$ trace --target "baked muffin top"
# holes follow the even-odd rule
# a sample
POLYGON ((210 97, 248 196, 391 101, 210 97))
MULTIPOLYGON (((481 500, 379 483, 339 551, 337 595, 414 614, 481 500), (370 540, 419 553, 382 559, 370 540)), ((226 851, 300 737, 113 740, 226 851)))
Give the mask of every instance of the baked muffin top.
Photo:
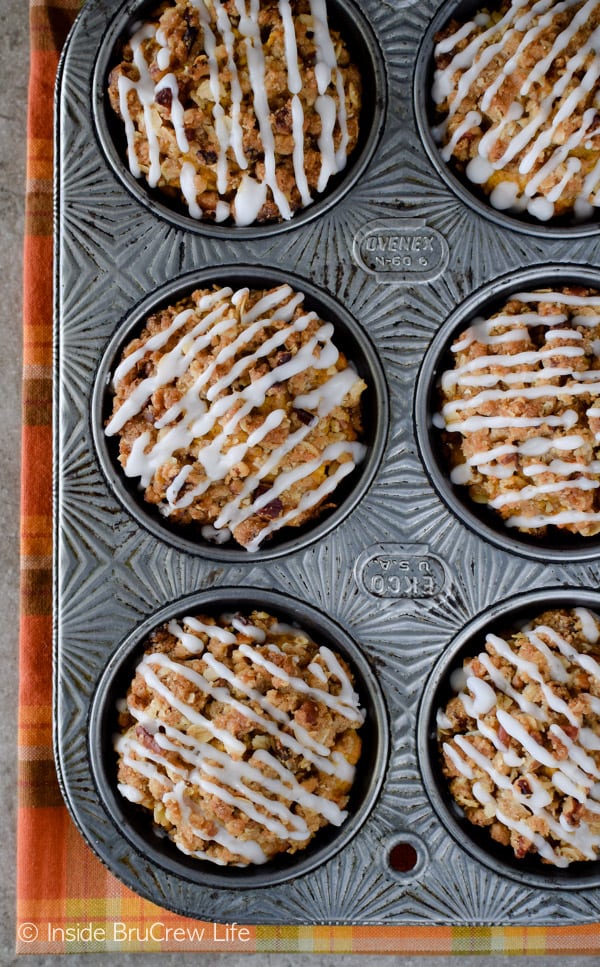
POLYGON ((190 856, 222 865, 262 864, 280 853, 294 853, 305 848, 322 826, 342 824, 362 744, 357 732, 366 717, 353 686, 352 675, 343 658, 296 627, 287 626, 268 613, 257 610, 248 615, 188 616, 158 628, 152 635, 125 699, 120 705, 120 732, 116 739, 119 789, 123 796, 153 813, 155 823, 164 828, 177 847, 190 856))
POLYGON ((175 524, 194 525, 205 539, 222 542, 231 538, 250 552, 283 527, 299 527, 334 505, 336 488, 364 457, 367 449, 361 441, 361 397, 366 385, 333 341, 334 327, 303 307, 304 295, 285 284, 269 290, 214 288, 201 290, 150 317, 140 336, 127 346, 113 374, 113 413, 106 426, 106 434, 119 437, 119 458, 126 476, 139 479, 145 499, 175 524))
POLYGON ((328 28, 326 0, 203 0, 173 0, 161 4, 131 37, 109 79, 109 102, 124 123, 130 172, 179 202, 193 218, 222 222, 229 219, 239 226, 290 219, 296 211, 311 204, 316 194, 324 192, 331 177, 341 171, 357 142, 361 95, 361 76, 338 32, 328 28))
POLYGON ((497 8, 482 10, 465 24, 453 19, 437 38, 435 50, 436 69, 432 95, 439 115, 435 132, 443 158, 488 194, 493 207, 526 213, 543 222, 561 215, 587 219, 600 204, 600 3, 589 0, 507 0, 497 8))
POLYGON ((454 365, 443 373, 440 381, 441 410, 433 420, 442 431, 453 483, 466 486, 472 499, 496 511, 508 526, 540 537, 559 530, 587 537, 600 533, 600 293, 591 289, 572 285, 563 289, 516 292, 493 316, 477 319, 451 346, 454 365))
POLYGON ((600 618, 586 608, 545 611, 523 630, 510 635, 487 634, 484 651, 465 660, 460 674, 452 676, 456 694, 438 714, 438 731, 444 771, 452 795, 471 823, 487 829, 492 839, 511 848, 518 860, 537 853, 542 862, 563 868, 574 862, 597 860, 600 853, 600 618))

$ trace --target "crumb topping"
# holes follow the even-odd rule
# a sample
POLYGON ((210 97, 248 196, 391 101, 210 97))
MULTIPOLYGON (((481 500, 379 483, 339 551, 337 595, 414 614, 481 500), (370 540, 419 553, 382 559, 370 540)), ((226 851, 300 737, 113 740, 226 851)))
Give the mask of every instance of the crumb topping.
POLYGON ((158 7, 154 15, 138 27, 125 46, 122 61, 110 72, 109 101, 124 125, 131 174, 181 202, 193 218, 222 222, 229 219, 239 225, 287 220, 326 189, 331 177, 342 170, 357 142, 361 95, 360 74, 338 32, 328 28, 326 0, 190 0, 173 0, 158 7))
POLYGON ((474 184, 482 187, 495 208, 526 212, 542 222, 561 215, 574 215, 577 220, 588 218, 600 204, 600 4, 596 0, 557 2, 553 0, 505 0, 499 8, 481 10, 469 23, 450 22, 437 38, 435 53, 436 70, 432 94, 440 120, 434 132, 445 162, 451 162, 474 184))

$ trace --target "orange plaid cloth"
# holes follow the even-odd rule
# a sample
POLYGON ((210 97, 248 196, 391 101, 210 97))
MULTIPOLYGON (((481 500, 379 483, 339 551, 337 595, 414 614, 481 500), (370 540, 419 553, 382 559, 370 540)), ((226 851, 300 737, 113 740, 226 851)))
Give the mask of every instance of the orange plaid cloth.
POLYGON ((367 927, 314 927, 262 926, 241 928, 197 922, 176 916, 136 896, 113 878, 88 849, 66 813, 57 781, 52 752, 52 674, 51 670, 52 602, 51 412, 52 390, 52 121, 53 85, 61 47, 81 0, 30 0, 31 66, 28 129, 27 208, 24 281, 24 416, 23 439, 21 639, 20 643, 17 952, 29 954, 106 951, 178 951, 247 952, 463 954, 600 954, 600 924, 569 928, 367 927))

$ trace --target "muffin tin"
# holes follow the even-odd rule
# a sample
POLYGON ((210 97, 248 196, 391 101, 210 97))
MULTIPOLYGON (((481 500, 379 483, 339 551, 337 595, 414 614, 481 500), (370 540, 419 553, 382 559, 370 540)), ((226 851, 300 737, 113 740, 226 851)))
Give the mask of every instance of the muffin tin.
POLYGON ((596 281, 600 244, 597 225, 552 228, 509 219, 470 201, 438 165, 426 127, 426 89, 432 25, 453 14, 457 3, 361 0, 330 0, 330 19, 344 24, 367 72, 367 129, 356 160, 326 196, 285 224, 239 229, 199 223, 147 196, 128 174, 106 112, 103 80, 117 40, 149 5, 138 0, 87 0, 65 48, 58 81, 56 155, 54 731, 59 780, 74 820, 98 857, 130 888, 165 908, 206 920, 254 923, 449 924, 567 924, 597 920, 600 907, 600 862, 558 874, 534 864, 516 868, 466 831, 447 801, 432 745, 432 719, 450 669, 492 620, 496 630, 559 601, 600 609, 598 542, 533 547, 474 515, 448 486, 429 428, 435 379, 452 333, 473 313, 525 281, 596 281), (368 456, 332 516, 255 554, 193 542, 153 519, 119 478, 102 429, 107 376, 116 351, 151 306, 211 280, 289 281, 339 327, 345 349, 369 380, 368 456), (346 826, 324 835, 302 856, 259 870, 222 870, 176 857, 115 793, 111 743, 116 697, 146 630, 195 606, 212 609, 232 604, 270 608, 348 654, 368 709, 365 743, 346 826))

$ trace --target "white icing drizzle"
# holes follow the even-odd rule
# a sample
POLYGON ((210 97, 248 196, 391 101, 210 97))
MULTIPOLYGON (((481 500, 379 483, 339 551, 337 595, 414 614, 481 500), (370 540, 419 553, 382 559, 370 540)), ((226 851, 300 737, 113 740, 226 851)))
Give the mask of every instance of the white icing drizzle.
POLYGON ((525 487, 517 492, 502 494, 490 501, 489 505, 494 508, 504 507, 512 503, 516 503, 525 500, 533 499, 538 496, 574 489, 587 490, 597 489, 600 484, 596 481, 581 477, 573 480, 559 481, 552 483, 525 487))
POLYGON ((197 201, 196 185, 195 184, 196 170, 193 164, 188 161, 184 161, 181 168, 180 175, 180 185, 182 193, 188 206, 189 212, 192 217, 198 219, 203 218, 203 212, 197 201))
MULTIPOLYGON (((209 84, 215 133, 218 141, 216 168, 219 199, 215 221, 221 222, 231 215, 238 226, 251 225, 257 218, 270 193, 281 217, 288 221, 293 215, 288 199, 277 183, 275 137, 265 80, 265 54, 259 28, 260 0, 234 0, 240 24, 233 25, 221 0, 210 0, 215 15, 212 23, 209 5, 203 0, 188 0, 198 13, 209 70, 209 84), (243 43, 253 106, 264 152, 264 177, 260 181, 248 174, 248 160, 244 151, 241 112, 243 99, 239 63, 239 48, 243 43), (229 175, 232 160, 243 173, 231 203, 222 197, 230 192, 229 175), (225 100, 218 53, 224 51, 229 78, 227 99, 225 100)), ((175 75, 167 72, 156 82, 152 79, 145 53, 146 41, 155 41, 159 46, 156 56, 158 70, 168 72, 172 59, 167 39, 162 30, 146 23, 129 38, 134 62, 140 74, 136 82, 123 75, 118 78, 120 112, 125 124, 129 167, 135 178, 142 178, 142 173, 136 151, 136 133, 129 97, 134 92, 143 108, 143 131, 148 141, 150 168, 147 178, 150 185, 155 188, 161 179, 161 152, 157 132, 160 124, 155 96, 167 87, 171 93, 170 118, 182 156, 180 187, 191 216, 197 220, 203 217, 195 181, 198 160, 190 153, 184 126, 184 112, 175 75)), ((318 92, 315 108, 320 117, 322 130, 318 142, 322 158, 317 191, 324 191, 331 177, 341 171, 346 165, 349 136, 343 75, 337 66, 334 47, 329 31, 325 0, 309 0, 316 53, 314 69, 318 92), (337 129, 339 141, 336 151, 333 135, 337 129), (336 97, 327 91, 335 87, 336 97)), ((313 203, 304 162, 304 111, 301 95, 305 81, 299 64, 293 12, 290 0, 279 0, 278 9, 284 32, 285 62, 292 119, 293 161, 295 179, 303 208, 313 203)))
POLYGON ((173 620, 168 623, 168 631, 180 639, 190 654, 202 653, 205 648, 203 640, 198 636, 205 633, 209 639, 215 639, 224 645, 234 645, 237 640, 236 635, 216 624, 203 622, 193 616, 187 616, 185 622, 194 634, 187 633, 173 620))
MULTIPOLYGON (((247 61, 253 94, 254 108, 258 123, 264 151, 264 164, 265 170, 264 185, 271 190, 275 202, 283 218, 289 220, 292 214, 287 198, 278 186, 276 176, 275 142, 270 120, 270 112, 265 83, 265 60, 258 22, 259 0, 250 0, 250 16, 246 18, 246 35, 245 40, 247 61)), ((236 4, 242 15, 241 0, 236 0, 236 4)))
MULTIPOLYGON (((217 18, 217 24, 223 39, 227 57, 227 65, 230 75, 231 110, 228 121, 223 120, 223 126, 226 130, 229 128, 228 142, 233 151, 237 163, 241 169, 246 169, 248 164, 243 147, 243 129, 240 122, 242 98, 242 90, 238 70, 234 56, 234 36, 232 26, 226 11, 222 3, 217 0, 214 5, 217 18)), ((219 160, 223 169, 226 165, 226 161, 223 152, 219 160)), ((220 180, 219 187, 222 182, 223 171, 219 171, 220 180)))
MULTIPOLYGON (((237 837, 232 836, 220 823, 214 823, 216 831, 211 833, 210 837, 193 821, 198 812, 196 804, 185 793, 186 784, 182 782, 175 785, 172 792, 164 797, 164 803, 176 802, 182 814, 190 824, 195 834, 201 839, 212 840, 232 852, 238 854, 249 862, 259 865, 263 863, 268 859, 259 844, 253 841, 245 841, 237 837)), ((221 865, 225 865, 225 861, 202 850, 189 851, 180 841, 177 846, 186 854, 221 865)), ((243 862, 232 865, 243 866, 243 862)))
MULTIPOLYGON (((195 488, 183 489, 193 468, 191 463, 184 465, 167 489, 165 503, 159 508, 165 516, 189 505, 215 482, 220 480, 286 418, 284 410, 272 410, 242 444, 231 442, 243 417, 264 403, 269 388, 309 369, 324 370, 334 366, 340 354, 331 340, 334 326, 325 322, 291 357, 239 391, 232 388, 236 380, 262 359, 267 357, 295 333, 303 332, 316 315, 310 311, 292 319, 304 296, 284 284, 259 299, 251 309, 244 309, 243 300, 249 290, 223 289, 207 298, 202 298, 196 310, 187 309, 177 314, 168 329, 149 338, 145 344, 126 357, 114 372, 113 387, 150 351, 161 349, 192 317, 196 323, 162 357, 153 374, 139 381, 108 422, 105 431, 109 437, 122 431, 128 421, 141 412, 154 393, 188 372, 197 355, 218 336, 239 325, 240 333, 224 346, 191 383, 182 397, 154 424, 158 433, 151 447, 149 429, 135 439, 124 469, 127 476, 140 478, 141 487, 147 487, 158 469, 179 450, 189 448, 195 440, 208 439, 198 450, 196 461, 203 471, 203 479, 195 488), (276 319, 290 324, 263 341, 253 353, 244 352, 246 344, 276 319), (235 359, 226 374, 204 389, 218 367, 235 359), (232 414, 215 435, 216 425, 228 412, 232 414)), ((367 449, 361 442, 334 441, 312 460, 279 474, 268 491, 252 496, 263 479, 277 471, 283 459, 311 433, 318 420, 325 417, 341 404, 360 377, 349 364, 311 392, 297 396, 295 407, 314 414, 312 419, 287 436, 283 444, 273 449, 255 471, 248 473, 239 492, 224 504, 214 526, 216 533, 230 531, 294 485, 330 463, 340 460, 340 466, 318 485, 303 494, 296 508, 267 522, 246 548, 254 552, 266 537, 318 503, 364 458, 367 449)))
POLYGON ((559 416, 537 417, 488 417, 478 416, 470 417, 461 421, 456 421, 446 424, 442 415, 440 422, 436 421, 436 425, 442 427, 446 426, 454 432, 472 432, 482 429, 522 428, 549 427, 563 427, 570 430, 577 422, 577 414, 571 410, 564 413, 559 416))
POLYGON ((135 92, 143 109, 144 123, 147 138, 150 164, 147 179, 150 187, 157 187, 160 175, 160 164, 158 140, 155 131, 154 112, 156 112, 155 87, 149 72, 147 63, 142 50, 142 42, 156 37, 156 29, 150 25, 144 25, 130 37, 133 61, 139 72, 139 81, 134 81, 124 75, 120 75, 118 80, 119 106, 124 122, 127 141, 129 167, 134 177, 140 178, 142 174, 137 158, 135 144, 135 128, 129 105, 129 94, 135 92))
POLYGON ((323 703, 336 712, 355 721, 363 721, 365 717, 356 712, 358 698, 349 681, 342 671, 340 666, 329 649, 322 647, 319 652, 329 671, 332 675, 335 667, 335 675, 339 678, 342 688, 338 695, 333 695, 310 686, 303 679, 296 676, 289 676, 286 672, 255 649, 242 643, 239 647, 239 652, 253 663, 265 668, 271 675, 289 684, 294 690, 307 695, 323 703))
MULTIPOLYGON (((563 314, 552 314, 542 316, 537 312, 524 312, 511 315, 499 313, 488 319, 478 319, 457 342, 450 347, 453 352, 462 352, 475 342, 490 345, 502 343, 518 342, 529 338, 528 327, 533 326, 545 326, 552 327, 566 321, 567 317, 563 314), (502 333, 492 333, 491 330, 505 327, 509 327, 509 331, 502 333)), ((533 300, 539 303, 543 303, 545 293, 519 293, 513 298, 526 302, 533 300)), ((593 316, 594 322, 589 324, 597 324, 597 318, 593 316)), ((560 294, 556 294, 557 300, 560 294)))
MULTIPOLYGON (((538 626, 537 630, 539 634, 543 633, 552 640, 564 657, 574 664, 580 667, 594 678, 600 678, 600 665, 591 655, 579 652, 552 629, 546 626, 538 626)), ((589 612, 590 618, 594 613, 589 612)), ((582 628, 582 632, 585 638, 585 633, 582 628)), ((593 639, 590 643, 594 643, 593 639)))
MULTIPOLYGON (((295 752, 301 751, 301 745, 305 745, 312 753, 316 753, 316 758, 312 759, 313 764, 320 764, 325 772, 331 771, 329 763, 320 763, 320 757, 329 755, 326 747, 314 740, 307 731, 302 728, 286 714, 282 712, 257 691, 244 685, 240 685, 232 672, 224 663, 220 662, 210 653, 206 652, 203 657, 212 673, 226 681, 235 688, 239 690, 258 703, 263 710, 273 719, 283 725, 289 727, 300 744, 286 739, 282 740, 291 749, 295 752)), ((274 735, 279 733, 268 724, 263 726, 274 735)), ((178 635, 185 641, 185 634, 179 630, 178 635)), ((256 722, 261 721, 260 717, 256 717, 256 722)), ((249 634, 245 627, 244 634, 249 634)), ((325 675, 323 682, 327 680, 325 675)))
MULTIPOLYGON (((496 697, 494 690, 487 682, 472 675, 467 678, 467 686, 474 696, 474 701, 468 700, 468 707, 465 705, 467 712, 476 718, 489 712, 495 703, 496 697)), ((463 705, 467 700, 466 695, 463 699, 463 705)))
MULTIPOLYGON (((583 148, 592 149, 594 142, 590 138, 597 114, 597 95, 591 107, 580 109, 597 90, 600 73, 600 27, 594 30, 572 55, 565 52, 577 34, 597 11, 598 0, 566 0, 556 3, 551 0, 514 0, 498 24, 490 20, 468 23, 436 46, 435 57, 450 53, 461 41, 468 40, 464 49, 454 54, 446 68, 437 70, 434 75, 433 98, 439 106, 449 98, 445 120, 433 132, 443 145, 442 155, 447 162, 459 141, 471 130, 483 131, 478 144, 478 155, 467 164, 466 175, 474 184, 483 184, 496 172, 501 172, 517 158, 520 175, 534 173, 522 193, 513 175, 497 183, 490 195, 491 204, 499 209, 527 210, 531 215, 545 222, 554 215, 556 205, 566 192, 573 193, 572 180, 581 170, 581 159, 575 155, 583 148), (565 28, 556 33, 551 47, 545 57, 529 58, 530 66, 514 102, 500 112, 492 110, 494 99, 505 83, 527 59, 529 46, 538 43, 543 31, 550 29, 555 16, 571 11, 571 18, 565 28), (542 99, 533 118, 516 127, 534 85, 539 84, 559 58, 564 60, 557 81, 542 99), (478 110, 469 110, 448 138, 448 124, 475 89, 483 72, 494 60, 498 65, 496 78, 483 91, 477 103, 478 110), (577 112, 581 112, 581 124, 565 138, 560 137, 559 126, 577 112), (499 158, 497 147, 505 142, 509 130, 508 144, 499 158)), ((584 178, 575 207, 580 217, 587 217, 600 202, 596 193, 600 180, 599 162, 584 178)))
POLYGON ((134 803, 140 803, 143 799, 143 795, 140 790, 128 784, 118 783, 117 786, 118 790, 121 794, 125 798, 134 803))
MULTIPOLYGON (((263 863, 267 858, 258 843, 234 836, 218 823, 210 836, 201 826, 203 818, 193 796, 194 787, 235 808, 278 838, 305 841, 311 833, 303 815, 293 811, 294 802, 317 813, 338 827, 348 814, 329 799, 305 789, 287 767, 266 749, 246 749, 244 743, 200 714, 193 706, 195 691, 187 702, 173 694, 173 681, 183 678, 198 690, 251 722, 297 756, 306 759, 321 772, 351 784, 355 769, 343 756, 317 741, 294 720, 294 715, 272 704, 267 697, 205 648, 203 635, 237 649, 250 663, 266 669, 275 678, 359 726, 366 718, 351 682, 334 653, 321 646, 308 669, 325 687, 312 687, 296 676, 288 674, 267 655, 283 654, 278 644, 269 640, 269 633, 238 616, 221 616, 242 635, 258 643, 258 648, 242 644, 235 634, 225 628, 188 615, 180 626, 174 619, 167 627, 189 654, 205 661, 205 675, 161 653, 147 653, 136 669, 149 688, 180 713, 182 719, 222 743, 224 750, 188 731, 186 725, 174 726, 128 705, 129 712, 152 738, 152 748, 137 739, 131 731, 116 738, 115 747, 126 766, 163 788, 162 801, 168 807, 175 802, 183 818, 200 838, 217 842, 250 863, 263 863), (258 711, 234 697, 234 692, 248 697, 258 711), (332 679, 338 692, 332 696, 326 686, 332 679), (174 766, 168 755, 175 753, 182 765, 174 766), (217 679, 226 685, 212 684, 217 679)), ((143 801, 143 794, 129 783, 119 784, 120 793, 133 802, 143 801)), ((202 850, 193 853, 197 857, 219 862, 202 850)), ((287 634, 275 624, 271 633, 287 634)))
MULTIPOLYGON (((584 355, 584 348, 577 346, 562 346, 557 349, 553 347, 539 351, 529 351, 520 353, 503 355, 499 354, 478 357, 461 366, 444 374, 441 385, 443 389, 447 391, 455 384, 466 385, 472 385, 471 381, 461 378, 466 374, 491 366, 506 367, 517 367, 521 365, 528 365, 532 366, 545 360, 555 358, 558 353, 563 357, 579 357, 584 355)), ((490 374, 495 382, 505 381, 510 376, 490 374)), ((524 378, 520 372, 515 372, 515 378, 524 378)), ((540 375, 546 376, 547 371, 544 367, 540 375)), ((569 375, 576 376, 571 370, 565 370, 569 375)), ((535 377, 535 372, 527 375, 535 377)), ((476 396, 474 401, 479 401, 476 396)), ((467 401, 471 403, 471 398, 467 401)))
MULTIPOLYGON (((326 496, 334 491, 342 480, 354 469, 355 465, 363 459, 366 451, 364 445, 355 442, 349 443, 338 442, 326 447, 321 457, 294 470, 279 475, 276 485, 271 489, 272 496, 283 492, 286 487, 318 470, 324 460, 335 460, 340 456, 350 454, 351 459, 345 461, 316 488, 303 494, 295 508, 265 524, 256 537, 247 543, 246 548, 250 552, 255 551, 266 537, 287 524, 300 514, 319 504, 326 496)), ((263 494, 263 498, 257 498, 253 505, 255 512, 268 502, 263 494)), ((238 516, 236 524, 250 515, 247 510, 238 516)))
MULTIPOLYGON (((544 859, 557 866, 567 866, 570 859, 560 853, 563 847, 575 848, 588 859, 596 859, 600 851, 600 835, 592 832, 588 821, 581 819, 575 827, 561 810, 558 816, 548 811, 553 796, 538 777, 523 765, 530 759, 540 764, 553 787, 565 797, 572 797, 593 815, 600 815, 600 765, 591 753, 600 751, 600 736, 584 724, 583 716, 557 694, 552 683, 568 685, 579 667, 595 679, 595 687, 600 686, 600 665, 592 656, 577 648, 548 626, 539 625, 521 632, 538 652, 547 669, 544 674, 536 661, 522 659, 508 640, 489 634, 486 640, 489 649, 502 657, 524 679, 538 684, 547 709, 567 719, 576 736, 551 719, 542 705, 526 699, 511 685, 511 675, 493 664, 487 651, 476 656, 489 678, 483 679, 471 673, 472 662, 465 665, 464 685, 459 697, 467 715, 475 719, 477 731, 491 741, 496 751, 493 760, 475 741, 476 731, 456 735, 442 742, 443 752, 459 774, 472 782, 473 795, 497 821, 530 842, 544 859), (527 809, 529 815, 545 821, 557 846, 533 830, 524 819, 511 818, 497 799, 493 787, 502 792, 502 802, 509 798, 527 809), (533 717, 542 736, 546 733, 548 741, 541 744, 514 711, 515 703, 521 713, 533 717), (522 766, 520 772, 530 791, 524 793, 509 770, 522 766), (551 746, 550 735, 555 736, 562 747, 560 754, 551 746), (500 738, 499 729, 512 739, 512 746, 506 746, 500 738), (499 695, 509 696, 513 703, 512 708, 499 700, 499 695), (478 779, 476 769, 484 773, 487 779, 478 779)), ((576 608, 571 612, 579 619, 582 639, 595 645, 600 637, 600 618, 585 608, 576 608)), ((438 732, 452 731, 454 727, 444 709, 437 713, 438 732)), ((600 709, 600 700, 584 692, 590 711, 596 715, 600 709)))
MULTIPOLYGON (((568 387, 566 394, 564 386, 545 385, 538 387, 523 387, 505 390, 484 391, 466 399, 462 400, 451 401, 444 406, 443 412, 444 416, 451 416, 463 409, 470 409, 487 402, 522 398, 529 399, 549 398, 567 395, 573 396, 584 395, 591 392, 600 393, 600 381, 589 383, 582 382, 568 387)), ((545 378, 545 370, 541 369, 539 373, 539 378, 545 378)), ((578 376, 577 372, 572 372, 572 379, 577 380, 578 376)), ((549 351, 555 356, 558 350, 549 351)), ((502 376, 498 376, 497 382, 502 381, 502 376)), ((560 354, 564 355, 561 347, 560 354)))
MULTIPOLYGON (((284 28, 284 36, 288 89, 292 96, 291 104, 293 145, 293 158, 295 181, 301 196, 302 207, 306 207, 311 204, 312 200, 304 166, 304 112, 301 100, 299 96, 302 90, 302 79, 299 68, 297 47, 292 10, 289 0, 279 0, 279 10, 284 28)), ((345 100, 342 96, 343 106, 345 110, 345 100)), ((341 165, 340 170, 345 164, 345 160, 341 165)))
POLYGON ((173 774, 179 777, 185 775, 185 769, 174 766, 158 753, 147 749, 145 745, 130 736, 118 736, 115 745, 116 751, 122 754, 126 765, 134 769, 149 779, 155 778, 157 771, 152 764, 158 764, 170 770, 173 774), (131 757, 132 752, 138 757, 136 765, 136 759, 131 757))
MULTIPOLYGON (((452 156, 454 149, 458 143, 468 131, 479 126, 482 119, 481 113, 474 111, 469 111, 465 117, 464 121, 457 127, 448 143, 441 152, 444 160, 448 161, 452 156)), ((478 177, 480 176, 481 172, 479 172, 478 177)))
POLYGON ((469 765, 458 753, 455 748, 447 743, 443 743, 443 747, 444 753, 451 759, 458 771, 468 779, 473 779, 474 773, 472 769, 469 765))
POLYGON ((308 670, 317 678, 324 683, 327 680, 325 672, 321 666, 315 662, 313 662, 308 665, 308 670))
POLYGON ((593 644, 597 643, 600 636, 600 632, 595 619, 591 612, 587 609, 580 607, 574 609, 574 613, 580 620, 582 628, 582 632, 586 640, 593 644))
MULTIPOLYGON (((234 755, 241 755, 245 750, 244 744, 233 736, 227 730, 216 727, 213 722, 173 695, 168 687, 152 669, 151 665, 159 665, 187 678, 198 687, 203 687, 205 683, 201 676, 197 676, 193 671, 170 661, 166 656, 158 654, 147 657, 138 667, 138 672, 142 675, 148 686, 160 695, 171 704, 193 724, 207 730, 213 737, 221 742, 234 755)), ((210 691, 210 685, 206 681, 207 691, 210 691)))
MULTIPOLYGON (((600 369, 576 370, 577 360, 595 353, 595 342, 585 332, 600 325, 600 298, 596 295, 580 296, 555 292, 519 292, 510 298, 529 307, 536 305, 539 311, 523 311, 512 315, 502 312, 488 319, 478 319, 451 347, 454 353, 465 353, 475 343, 501 350, 474 356, 441 376, 440 385, 446 395, 458 391, 457 398, 448 400, 434 417, 434 425, 467 435, 483 430, 513 430, 520 435, 539 427, 541 432, 520 440, 480 448, 450 472, 452 483, 467 486, 473 479, 473 473, 508 481, 522 474, 532 479, 532 484, 505 488, 488 502, 493 509, 503 509, 560 492, 597 490, 600 462, 589 445, 590 421, 600 416, 600 407, 586 405, 582 416, 568 406, 581 396, 600 396, 600 369), (549 416, 520 416, 484 415, 488 404, 506 404, 507 413, 513 400, 548 401, 552 408, 549 416), (545 347, 540 349, 520 348, 529 343, 529 329, 544 327, 545 347), (570 310, 572 329, 565 328, 567 313, 542 314, 541 306, 550 305, 570 310), (557 453, 574 454, 571 461, 555 457, 557 453), (563 410, 557 413, 554 400, 563 410)), ((528 516, 516 506, 514 513, 505 518, 506 525, 525 528, 593 523, 600 520, 600 514, 590 510, 565 510, 528 516)), ((600 430, 594 430, 594 438, 600 442, 600 430)))

